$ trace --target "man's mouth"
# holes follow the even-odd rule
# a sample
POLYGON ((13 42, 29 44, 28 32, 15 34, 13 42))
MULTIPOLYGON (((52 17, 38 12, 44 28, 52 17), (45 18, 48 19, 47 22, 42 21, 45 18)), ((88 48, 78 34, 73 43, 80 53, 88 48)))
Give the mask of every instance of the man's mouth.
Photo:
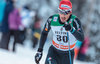
POLYGON ((66 20, 66 18, 64 17, 61 18, 62 20, 66 20))

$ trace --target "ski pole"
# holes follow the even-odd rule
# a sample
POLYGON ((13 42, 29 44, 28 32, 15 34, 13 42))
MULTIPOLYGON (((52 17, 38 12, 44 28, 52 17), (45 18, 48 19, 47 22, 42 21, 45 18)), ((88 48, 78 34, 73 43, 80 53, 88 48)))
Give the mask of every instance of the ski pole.
POLYGON ((39 63, 40 62, 36 63, 39 64, 39 63))
POLYGON ((36 64, 39 64, 39 62, 36 62, 36 64))
MULTIPOLYGON (((39 64, 39 60, 38 62, 35 63, 38 64, 39 64)), ((37 59, 39 59, 38 57, 37 59)))
POLYGON ((49 64, 51 64, 51 57, 48 58, 49 64))
POLYGON ((71 56, 70 47, 69 36, 69 34, 67 30, 67 36, 68 42, 69 52, 69 56, 70 64, 72 64, 71 60, 71 56))

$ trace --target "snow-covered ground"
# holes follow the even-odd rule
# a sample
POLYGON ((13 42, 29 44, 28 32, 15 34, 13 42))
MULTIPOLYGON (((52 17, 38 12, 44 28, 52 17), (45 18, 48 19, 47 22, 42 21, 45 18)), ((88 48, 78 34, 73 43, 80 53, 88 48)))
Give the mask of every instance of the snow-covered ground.
MULTIPOLYGON (((0 64, 36 64, 34 60, 34 56, 36 53, 36 49, 33 49, 29 46, 32 44, 27 44, 27 46, 24 46, 17 44, 17 52, 15 53, 11 52, 1 49, 0 50, 0 64)), ((46 57, 47 51, 49 46, 45 46, 44 50, 45 48, 42 59, 40 62, 40 64, 44 64, 44 62, 46 57)), ((94 63, 88 62, 74 61, 74 64, 96 64, 94 63)), ((49 43, 47 43, 45 44, 49 45, 49 43)))

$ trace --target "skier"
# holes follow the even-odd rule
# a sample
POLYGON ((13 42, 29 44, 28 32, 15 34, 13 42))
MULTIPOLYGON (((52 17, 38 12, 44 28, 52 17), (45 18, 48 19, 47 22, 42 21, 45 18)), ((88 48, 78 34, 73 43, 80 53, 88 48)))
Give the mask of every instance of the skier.
POLYGON ((55 14, 49 17, 47 21, 41 34, 40 42, 38 50, 35 56, 35 62, 38 63, 39 63, 40 59, 41 60, 43 53, 43 49, 48 33, 50 30, 51 29, 53 33, 53 37, 52 44, 49 49, 46 59, 45 64, 73 64, 74 52, 75 45, 77 40, 82 41, 84 40, 84 36, 83 31, 82 29, 80 20, 74 15, 72 13, 72 3, 68 0, 62 0, 61 2, 60 0, 59 9, 58 7, 59 14, 55 14), (70 58, 69 53, 70 50, 71 59, 68 58, 70 58), (70 43, 70 49, 68 44, 68 43, 70 43), (69 35, 69 36, 68 38, 67 31, 69 35))

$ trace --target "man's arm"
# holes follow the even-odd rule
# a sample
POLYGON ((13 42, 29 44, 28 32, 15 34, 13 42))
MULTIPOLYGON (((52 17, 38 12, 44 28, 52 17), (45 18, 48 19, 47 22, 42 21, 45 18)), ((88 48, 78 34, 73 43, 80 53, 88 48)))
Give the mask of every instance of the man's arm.
POLYGON ((72 33, 76 38, 78 40, 83 42, 84 40, 84 35, 83 31, 80 20, 77 18, 76 17, 73 23, 73 26, 76 30, 72 33))
POLYGON ((45 42, 47 38, 48 32, 49 32, 51 28, 50 25, 52 17, 53 16, 49 17, 47 21, 41 34, 40 43, 39 42, 39 47, 38 51, 40 51, 40 53, 43 49, 45 42))

